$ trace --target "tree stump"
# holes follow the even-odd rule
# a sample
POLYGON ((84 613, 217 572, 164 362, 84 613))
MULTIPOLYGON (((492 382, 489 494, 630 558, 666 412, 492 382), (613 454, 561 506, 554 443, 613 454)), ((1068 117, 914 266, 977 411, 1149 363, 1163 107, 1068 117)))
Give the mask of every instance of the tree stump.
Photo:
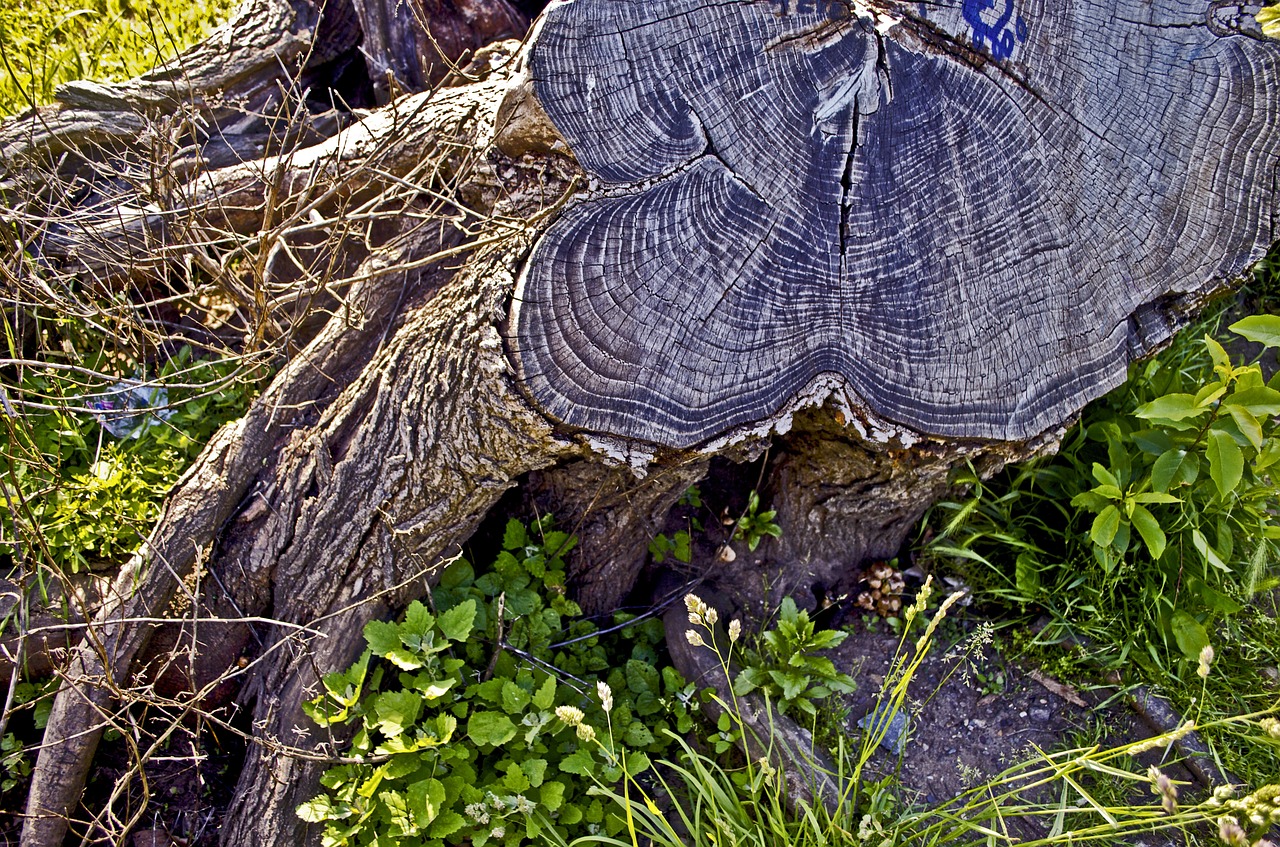
MULTIPOLYGON (((300 706, 322 673, 347 665, 359 651, 362 625, 424 592, 436 564, 471 533, 502 493, 536 470, 559 503, 625 513, 628 534, 641 534, 713 457, 752 458, 769 448, 790 585, 838 575, 875 551, 893 550, 960 461, 988 469, 1049 447, 1082 405, 1120 383, 1129 362, 1160 347, 1209 295, 1239 276, 1275 239, 1280 170, 1280 45, 1260 36, 1247 3, 997 0, 700 3, 693 0, 569 0, 542 15, 517 61, 471 63, 433 93, 408 95, 367 116, 343 113, 338 134, 249 166, 205 159, 171 201, 246 234, 279 213, 308 215, 316 196, 446 197, 428 227, 375 203, 396 236, 376 244, 344 283, 347 303, 283 369, 244 419, 222 431, 173 493, 158 527, 125 572, 64 677, 32 782, 23 847, 61 843, 102 730, 130 695, 131 673, 153 630, 129 620, 163 614, 193 571, 212 571, 242 614, 276 618, 242 678, 254 715, 254 741, 220 836, 224 845, 308 843, 315 837, 294 814, 335 748, 308 734, 300 706), (633 499, 616 479, 585 462, 663 479, 633 499), (440 164, 406 189, 406 175, 423 155, 440 164), (217 203, 221 186, 235 192, 234 222, 217 203), (349 184, 323 167, 328 161, 359 172, 349 184), (359 167, 395 147, 390 167, 359 167)), ((383 31, 404 17, 356 2, 364 45, 384 44, 367 63, 366 82, 388 95, 431 76, 403 52, 428 36, 383 31)), ((76 134, 39 129, 85 121, 69 104, 3 126, 3 186, 21 185, 23 164, 79 144, 76 134)), ((626 594, 638 572, 634 555, 606 558, 609 520, 596 514, 594 559, 577 566, 590 604, 605 608, 626 594)), ((152 246, 166 219, 126 200, 90 216, 95 243, 152 246)), ((309 32, 318 10, 279 17, 284 37, 309 32)), ((80 261, 64 241, 50 240, 50 263, 80 261)), ((744 558, 724 572, 742 580, 757 563, 744 558)), ((488 22, 519 14, 495 1, 488 22)), ((110 111, 128 113, 128 100, 110 96, 110 111)), ((123 139, 145 122, 117 121, 123 139)))

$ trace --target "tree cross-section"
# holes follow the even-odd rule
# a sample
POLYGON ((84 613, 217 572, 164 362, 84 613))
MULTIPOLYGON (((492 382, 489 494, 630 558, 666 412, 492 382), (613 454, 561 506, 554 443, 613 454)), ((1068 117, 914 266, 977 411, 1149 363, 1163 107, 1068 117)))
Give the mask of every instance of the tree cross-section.
POLYGON ((516 293, 511 332, 521 377, 537 404, 568 426, 671 446, 685 447, 775 415, 820 374, 839 374, 850 393, 877 414, 923 432, 942 436, 1021 440, 1051 428, 1121 380, 1128 362, 1168 339, 1168 306, 1216 279, 1238 275, 1275 237, 1280 131, 1280 43, 1263 37, 1251 15, 1259 6, 1199 0, 947 0, 931 3, 704 0, 572 0, 549 9, 529 60, 536 96, 597 186, 590 199, 568 209, 537 244, 516 293))

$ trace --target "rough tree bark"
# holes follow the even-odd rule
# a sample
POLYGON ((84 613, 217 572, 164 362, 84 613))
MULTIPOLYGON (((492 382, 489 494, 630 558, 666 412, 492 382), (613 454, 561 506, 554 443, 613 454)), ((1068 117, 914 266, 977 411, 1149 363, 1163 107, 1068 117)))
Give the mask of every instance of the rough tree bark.
MULTIPOLYGON (((441 162, 417 190, 449 201, 430 226, 400 222, 347 279, 345 305, 279 374, 243 420, 222 430, 173 493, 157 529, 128 567, 65 674, 32 782, 23 846, 60 843, 102 730, 119 707, 153 628, 123 621, 201 602, 279 619, 242 677, 256 735, 220 836, 226 845, 304 843, 313 836, 292 810, 312 793, 329 745, 308 733, 300 707, 319 675, 353 659, 363 624, 423 592, 436 565, 468 536, 500 496, 527 476, 586 537, 573 573, 587 606, 608 609, 635 583, 641 541, 713 455, 739 460, 770 450, 770 486, 786 533, 775 554, 788 589, 838 578, 865 557, 893 550, 960 461, 989 468, 1046 448, 1083 403, 1116 385, 1129 361, 1159 347, 1208 294, 1239 275, 1274 240, 1280 163, 1280 47, 1253 30, 1250 4, 1172 0, 905 3, 883 0, 836 3, 575 0, 549 8, 518 61, 473 63, 436 92, 411 95, 365 117, 339 112, 320 130, 287 136, 258 125, 254 142, 204 130, 172 205, 249 234, 270 216, 311 213, 311 199, 398 189, 418 158, 441 162), (207 568, 231 596, 188 596, 183 581, 207 568), (397 152, 363 173, 356 165, 388 145, 397 152), (295 184, 304 199, 275 207, 295 184)), ((315 75, 363 50, 368 88, 390 95, 438 80, 420 59, 443 19, 481 21, 445 50, 453 60, 522 20, 506 3, 325 6, 252 0, 244 14, 275 15, 262 43, 219 35, 197 51, 243 50, 230 69, 187 86, 208 124, 221 131, 236 121, 208 96, 233 80, 247 98, 299 96, 301 85, 273 86, 272 62, 315 75)), ((0 128, 4 188, 20 191, 30 157, 123 155, 153 114, 185 102, 166 79, 66 91, 64 103, 0 128)), ((127 201, 91 210, 91 227, 37 244, 45 261, 105 271, 90 242, 152 253, 173 243, 164 213, 127 201)), ((741 588, 757 563, 743 557, 723 570, 741 588)), ((205 641, 247 643, 247 628, 223 627, 205 641)))

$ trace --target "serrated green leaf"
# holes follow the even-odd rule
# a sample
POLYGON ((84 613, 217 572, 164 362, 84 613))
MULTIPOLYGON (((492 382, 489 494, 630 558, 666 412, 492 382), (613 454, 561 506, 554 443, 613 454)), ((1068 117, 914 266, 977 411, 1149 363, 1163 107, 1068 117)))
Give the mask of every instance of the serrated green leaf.
POLYGON ((525 546, 527 542, 527 533, 524 524, 518 520, 513 518, 508 521, 505 528, 503 542, 503 549, 509 551, 516 550, 525 546))
POLYGON ((1157 560, 1162 556, 1167 544, 1166 536, 1155 517, 1144 506, 1135 504, 1130 518, 1133 526, 1138 531, 1153 559, 1157 560))
POLYGON ((432 823, 427 831, 428 836, 434 839, 444 839, 458 831, 465 825, 466 821, 460 814, 452 810, 445 810, 432 823))
POLYGON ((412 671, 423 667, 425 663, 420 655, 402 647, 397 647, 384 654, 384 657, 396 665, 401 669, 407 671, 412 671))
POLYGON ((1229 329, 1233 332, 1253 342, 1262 344, 1267 347, 1275 347, 1280 346, 1280 317, 1273 315, 1255 315, 1243 319, 1231 325, 1229 329))
POLYGON ((562 759, 559 766, 561 771, 589 778, 595 772, 596 762, 587 749, 580 748, 562 759))
POLYGON ((536 788, 542 785, 544 780, 547 767, 547 759, 536 758, 524 761, 520 765, 521 769, 527 777, 530 786, 536 788))
POLYGON ((421 712, 422 699, 417 693, 409 691, 395 691, 380 693, 374 701, 374 711, 377 717, 377 724, 380 731, 388 737, 398 736, 407 728, 415 724, 421 712))
POLYGON ((435 620, 425 605, 418 600, 414 600, 406 609, 405 620, 400 627, 402 638, 407 644, 416 642, 409 642, 404 636, 417 639, 423 638, 433 627, 435 620))
POLYGON ((530 786, 529 779, 517 763, 513 762, 507 762, 506 775, 503 782, 504 787, 509 791, 515 793, 524 793, 530 786))
POLYGON ((513 681, 507 680, 503 684, 501 699, 503 710, 510 715, 520 715, 531 700, 530 694, 513 681))
POLYGON ((390 651, 401 647, 400 633, 399 628, 396 624, 384 621, 369 621, 364 628, 364 636, 372 652, 379 657, 385 657, 390 651))
POLYGON ((420 828, 425 827, 437 818, 443 809, 446 802, 446 791, 444 786, 439 780, 431 778, 408 784, 406 791, 409 807, 414 816, 416 825, 420 828))
POLYGON ((563 803, 566 785, 558 781, 549 781, 542 784, 539 794, 539 802, 550 811, 557 811, 563 803))
POLYGON ((516 727, 507 715, 498 712, 488 711, 480 711, 472 714, 468 721, 467 736, 475 743, 480 745, 501 746, 516 736, 516 727))
POLYGON ((333 809, 330 798, 322 794, 297 807, 295 811, 298 817, 309 823, 320 823, 329 819, 333 809))
POLYGON ((1222 497, 1226 498, 1238 485, 1242 477, 1244 464, 1242 451, 1230 435, 1217 429, 1209 429, 1206 451, 1210 466, 1210 475, 1222 497))
POLYGON ((540 710, 546 710, 550 709, 554 702, 556 690, 556 683, 555 678, 549 675, 533 696, 532 700, 534 707, 540 710))
POLYGON ((1109 547, 1115 539, 1120 525, 1121 517, 1120 511, 1113 505, 1109 505, 1100 513, 1096 517, 1092 524, 1090 538, 1096 546, 1103 548, 1109 547))
POLYGON ((476 616, 476 603, 472 598, 441 614, 438 623, 440 630, 450 641, 457 642, 466 641, 470 636, 476 616))

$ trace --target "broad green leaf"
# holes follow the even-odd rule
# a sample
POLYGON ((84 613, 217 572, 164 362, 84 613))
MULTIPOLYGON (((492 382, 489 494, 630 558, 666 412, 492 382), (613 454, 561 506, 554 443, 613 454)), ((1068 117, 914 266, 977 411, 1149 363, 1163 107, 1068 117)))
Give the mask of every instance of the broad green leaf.
POLYGON ((329 819, 330 815, 333 810, 330 798, 326 795, 322 794, 297 807, 295 811, 298 817, 309 823, 319 823, 329 819))
POLYGON ((1229 329, 1233 332, 1253 342, 1262 344, 1267 347, 1275 347, 1280 346, 1280 317, 1272 315, 1255 315, 1243 319, 1231 325, 1229 329))
POLYGON ((1207 540, 1201 530, 1192 528, 1192 542, 1194 547, 1205 559, 1211 566, 1225 573, 1231 574, 1231 570, 1223 561, 1216 551, 1208 544, 1207 540))
POLYGON ((1230 371, 1231 365, 1230 358, 1223 346, 1213 338, 1206 334, 1204 337, 1204 342, 1209 352, 1215 367, 1221 371, 1230 371))
POLYGON ((650 761, 647 755, 641 751, 636 751, 627 755, 626 760, 626 771, 629 777, 637 776, 650 768, 650 761))
POLYGON ((1158 560, 1162 555, 1166 546, 1166 537, 1157 520, 1144 506, 1135 504, 1131 517, 1132 524, 1137 530, 1151 554, 1152 558, 1158 560))
POLYGON ((401 627, 402 636, 408 636, 408 638, 402 638, 407 644, 416 645, 416 642, 408 639, 422 639, 431 629, 435 623, 435 619, 424 604, 415 599, 406 610, 405 620, 401 627))
POLYGON ((540 710, 547 710, 551 708, 554 702, 556 687, 556 681, 553 676, 549 675, 541 686, 534 694, 532 700, 534 707, 540 710))
POLYGON ((1115 538, 1121 521, 1120 510, 1113 505, 1108 505, 1095 519, 1091 528, 1090 537, 1094 544, 1103 548, 1109 547, 1115 538))
POLYGON ((551 811, 556 811, 562 805, 565 791, 565 785, 558 781, 550 781, 542 784, 539 794, 539 800, 541 804, 551 811))
POLYGON ((374 654, 384 658, 392 650, 401 647, 399 628, 396 624, 384 621, 369 621, 364 628, 364 636, 374 654))
POLYGON ((1130 498, 1132 502, 1142 504, 1172 504, 1182 502, 1178 497, 1166 493, 1152 492, 1145 492, 1134 495, 1130 498))
POLYGON ((1141 406, 1134 413, 1137 417, 1150 420, 1167 420, 1178 421, 1205 413, 1206 409, 1197 405, 1192 395, 1183 393, 1176 393, 1163 396, 1141 406))
POLYGON ((542 785, 548 764, 546 759, 537 758, 524 761, 520 765, 531 786, 536 788, 542 785))
POLYGON ((1198 596, 1202 604, 1207 608, 1230 615, 1242 611, 1243 607, 1229 596, 1213 588, 1200 579, 1192 576, 1188 582, 1188 587, 1192 594, 1198 596))
POLYGON ((410 812, 408 802, 401 793, 394 791, 384 791, 379 794, 379 799, 386 809, 392 828, 391 836, 401 837, 413 834, 417 831, 417 827, 410 812))
POLYGON ((450 641, 459 642, 466 641, 470 635, 476 615, 476 603, 472 598, 441 614, 438 623, 440 630, 450 641))
POLYGON ((1221 496, 1225 498, 1236 488, 1241 479, 1244 465, 1243 454, 1233 438, 1228 434, 1216 429, 1209 429, 1206 451, 1210 466, 1210 474, 1221 496))
POLYGON ((508 716, 499 712, 487 711, 480 711, 472 714, 468 721, 467 736, 475 743, 480 745, 501 746, 516 736, 516 727, 508 716))
POLYGON ((634 720, 628 725, 623 737, 624 743, 631 747, 646 747, 654 743, 655 739, 653 735, 642 721, 634 720))
POLYGON ((432 823, 427 833, 431 839, 444 839, 461 829, 466 824, 466 819, 456 811, 448 810, 442 812, 432 823))
POLYGON ((562 759, 559 766, 561 771, 589 778, 594 772, 597 763, 586 748, 580 748, 562 759))
POLYGON ((1182 610, 1174 611, 1171 618, 1170 625, 1174 638, 1179 648, 1187 659, 1197 660, 1201 652, 1210 643, 1208 634, 1204 627, 1190 614, 1182 610))
POLYGON ((1243 408, 1256 417, 1264 417, 1274 415, 1280 415, 1280 391, 1267 387, 1255 387, 1236 391, 1222 404, 1229 410, 1236 408, 1243 408))
POLYGON ((1224 407, 1233 419, 1242 435, 1252 444, 1255 449, 1260 448, 1262 443, 1263 435, 1260 423, 1248 409, 1237 405, 1228 405, 1224 407))
POLYGON ((446 802, 446 791, 444 786, 438 779, 429 778, 408 785, 406 792, 410 809, 414 815, 417 827, 425 827, 437 818, 446 802))
POLYGON ((1017 556, 1015 570, 1015 583, 1019 592, 1026 598, 1033 598, 1037 596, 1040 589, 1041 581, 1039 564, 1029 555, 1024 553, 1017 556))
POLYGON ((396 737, 416 722, 421 712, 422 699, 417 693, 410 691, 396 691, 379 694, 373 703, 379 729, 388 737, 396 737))
MULTIPOLYGON (((1099 463, 1095 462, 1092 466, 1092 474, 1096 481, 1100 484, 1099 488, 1106 486, 1110 486, 1118 491, 1120 487, 1120 483, 1117 477, 1099 463)), ((1110 496, 1100 491, 1105 496, 1110 496)))
POLYGON ((504 550, 511 551, 524 547, 526 544, 527 536, 525 526, 518 520, 513 518, 508 521, 504 533, 503 546, 504 550))
POLYGON ((423 667, 425 663, 422 658, 421 654, 416 653, 402 647, 397 647, 384 653, 384 657, 396 665, 403 670, 410 671, 416 670, 423 667))
POLYGON ((506 680, 502 689, 502 705, 505 712, 510 715, 520 715, 531 700, 530 694, 521 687, 511 680, 506 680))
POLYGON ((475 576, 474 570, 466 559, 459 559, 444 569, 440 576, 439 587, 443 589, 450 590, 461 587, 467 586, 474 582, 475 576))
POLYGON ((625 668, 625 673, 628 689, 632 694, 652 693, 656 695, 661 693, 661 680, 659 671, 651 664, 632 659, 627 661, 625 668))

